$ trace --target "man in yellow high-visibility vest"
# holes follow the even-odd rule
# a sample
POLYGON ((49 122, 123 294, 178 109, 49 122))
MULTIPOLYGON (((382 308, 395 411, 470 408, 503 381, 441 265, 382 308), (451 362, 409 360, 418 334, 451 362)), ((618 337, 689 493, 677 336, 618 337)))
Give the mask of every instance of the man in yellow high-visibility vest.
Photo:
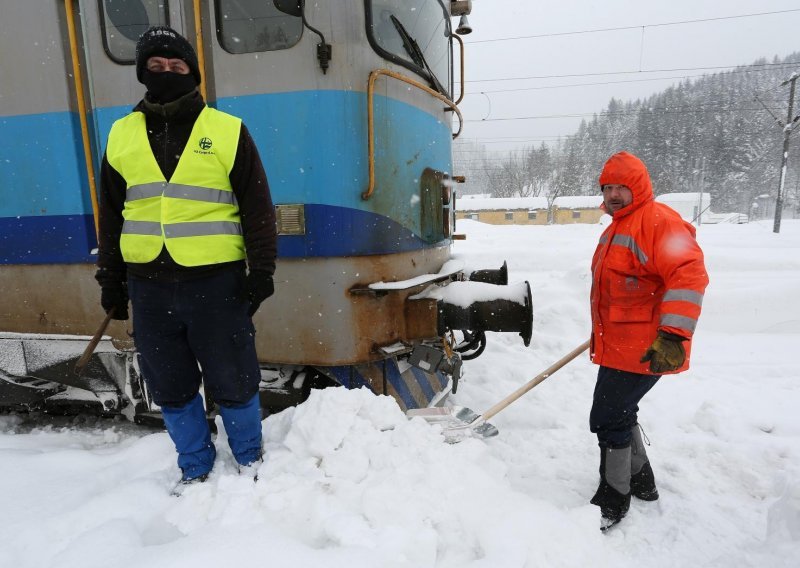
POLYGON ((241 469, 259 464, 262 455, 261 414, 258 392, 260 373, 255 347, 252 317, 262 301, 272 295, 277 244, 275 214, 264 169, 252 137, 240 119, 208 107, 197 89, 201 79, 196 53, 187 40, 167 26, 147 29, 136 45, 136 76, 147 88, 147 93, 130 114, 113 123, 101 169, 99 256, 96 278, 101 286, 101 304, 115 319, 128 320, 128 298, 132 304, 134 337, 142 373, 154 401, 161 407, 165 425, 177 449, 182 484, 207 480, 216 456, 199 390, 202 381, 206 393, 218 403, 232 453, 241 469))

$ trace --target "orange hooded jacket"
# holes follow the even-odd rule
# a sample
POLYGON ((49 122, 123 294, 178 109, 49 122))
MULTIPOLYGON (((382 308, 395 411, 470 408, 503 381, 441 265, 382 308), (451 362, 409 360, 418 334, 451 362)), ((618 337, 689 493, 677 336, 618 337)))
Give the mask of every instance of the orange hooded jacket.
POLYGON ((686 361, 674 374, 689 368, 691 341, 700 312, 704 293, 708 280, 702 252, 695 239, 695 228, 669 207, 655 201, 649 174, 643 162, 628 152, 621 152, 612 156, 606 163, 599 179, 600 186, 619 183, 632 191, 632 203, 614 213, 612 222, 602 235, 592 260, 592 276, 591 303, 592 325, 591 359, 594 363, 615 369, 642 374, 651 374, 648 362, 639 362, 660 330, 685 338, 686 361))

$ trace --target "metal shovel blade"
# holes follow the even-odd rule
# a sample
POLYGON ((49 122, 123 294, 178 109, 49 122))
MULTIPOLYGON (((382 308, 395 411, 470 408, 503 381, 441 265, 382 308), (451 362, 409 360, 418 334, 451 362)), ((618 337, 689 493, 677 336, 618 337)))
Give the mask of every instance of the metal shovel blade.
POLYGON ((447 442, 456 442, 465 437, 474 436, 485 438, 496 436, 499 432, 496 427, 489 423, 481 420, 481 416, 469 408, 458 406, 451 407, 438 407, 407 410, 406 414, 409 418, 420 417, 432 424, 437 424, 441 426, 447 442))
POLYGON ((439 407, 409 410, 406 415, 410 418, 418 416, 433 424, 441 424, 446 441, 453 443, 459 441, 465 437, 474 435, 485 438, 497 435, 499 433, 496 427, 487 422, 491 418, 574 359, 591 345, 589 339, 553 364, 530 381, 480 415, 468 408, 456 406, 452 407, 439 407))

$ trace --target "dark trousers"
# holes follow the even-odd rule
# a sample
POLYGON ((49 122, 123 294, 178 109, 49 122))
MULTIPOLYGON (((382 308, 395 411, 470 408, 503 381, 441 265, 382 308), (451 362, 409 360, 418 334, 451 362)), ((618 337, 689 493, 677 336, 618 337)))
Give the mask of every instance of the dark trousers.
POLYGON ((590 430, 597 435, 600 448, 626 448, 631 444, 632 430, 638 420, 638 403, 659 379, 661 375, 648 375, 622 371, 601 366, 598 372, 597 382, 594 391, 593 403, 590 415, 590 430))
POLYGON ((247 404, 259 390, 260 374, 255 347, 255 329, 247 313, 249 305, 244 292, 244 269, 238 268, 213 273, 209 276, 183 282, 161 282, 130 277, 129 292, 132 306, 135 344, 138 352, 141 371, 155 402, 160 406, 180 407, 190 402, 198 392, 202 380, 207 394, 220 404, 234 406, 247 404))

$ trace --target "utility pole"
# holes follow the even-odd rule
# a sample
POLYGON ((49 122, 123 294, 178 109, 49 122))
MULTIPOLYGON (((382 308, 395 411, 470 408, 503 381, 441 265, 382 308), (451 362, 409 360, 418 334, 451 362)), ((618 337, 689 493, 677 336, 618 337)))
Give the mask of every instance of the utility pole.
POLYGON ((796 73, 792 73, 792 76, 781 84, 782 87, 790 83, 790 90, 787 120, 783 128, 784 135, 782 161, 776 200, 776 206, 773 233, 779 233, 781 221, 783 202, 783 196, 787 170, 790 136, 792 132, 793 121, 793 111, 796 82, 800 76, 796 73))

